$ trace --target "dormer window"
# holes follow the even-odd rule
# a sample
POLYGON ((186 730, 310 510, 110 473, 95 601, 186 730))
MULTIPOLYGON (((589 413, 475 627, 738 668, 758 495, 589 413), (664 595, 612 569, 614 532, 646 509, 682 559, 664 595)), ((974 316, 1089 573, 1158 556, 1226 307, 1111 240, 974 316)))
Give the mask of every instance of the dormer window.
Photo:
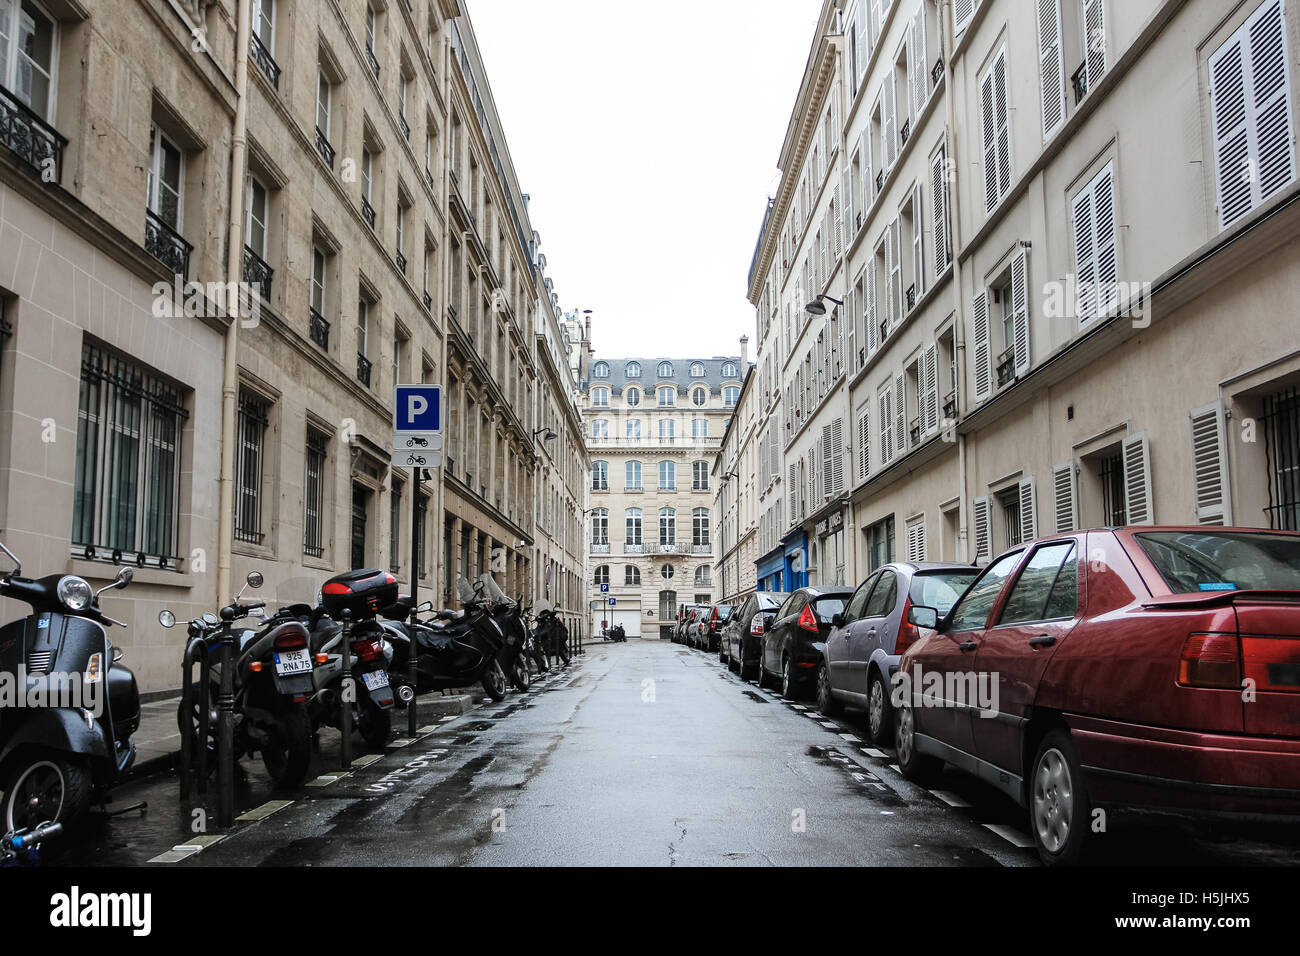
POLYGON ((724 378, 731 379, 736 379, 738 376, 738 367, 733 363, 725 363, 722 368, 722 374, 724 378))
POLYGON ((608 378, 610 374, 610 368, 608 364, 604 362, 599 362, 594 365, 592 374, 594 378, 608 378))
POLYGON ((692 364, 690 368, 690 374, 692 378, 702 378, 706 375, 704 364, 696 362, 692 364))
POLYGON ((674 374, 673 367, 670 362, 661 362, 658 368, 658 376, 661 378, 671 378, 674 374))
POLYGON ((642 373, 640 363, 632 362, 625 367, 625 376, 630 379, 640 378, 642 373))

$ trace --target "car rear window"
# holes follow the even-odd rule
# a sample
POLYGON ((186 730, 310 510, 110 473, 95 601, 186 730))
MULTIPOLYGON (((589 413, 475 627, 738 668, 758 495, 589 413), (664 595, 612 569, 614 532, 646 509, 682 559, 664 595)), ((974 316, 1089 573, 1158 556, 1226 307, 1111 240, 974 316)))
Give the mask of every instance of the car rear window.
POLYGON ((1238 532, 1191 531, 1187 532, 1148 532, 1136 534, 1136 539, 1169 588, 1176 593, 1208 592, 1247 589, 1273 589, 1300 590, 1300 535, 1281 535, 1238 532))
POLYGON ((918 574, 913 577, 910 588, 909 597, 913 605, 937 608, 939 618, 944 617, 979 573, 978 569, 972 568, 968 570, 957 570, 932 573, 918 574))
POLYGON ((817 598, 811 602, 815 613, 820 621, 829 622, 837 614, 842 613, 846 605, 846 598, 837 596, 817 598))
POLYGON ((732 606, 717 606, 717 615, 719 620, 724 622, 729 620, 732 614, 733 609, 732 606))

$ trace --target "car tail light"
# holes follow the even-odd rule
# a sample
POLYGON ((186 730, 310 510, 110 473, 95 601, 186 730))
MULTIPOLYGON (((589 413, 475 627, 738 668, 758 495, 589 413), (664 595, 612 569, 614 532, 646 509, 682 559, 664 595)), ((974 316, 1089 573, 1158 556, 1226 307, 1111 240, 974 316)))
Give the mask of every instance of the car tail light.
POLYGON ((814 614, 811 605, 806 605, 802 611, 798 620, 799 627, 817 634, 819 631, 818 625, 814 614))
POLYGON ((919 639, 920 635, 918 627, 909 622, 908 617, 911 605, 910 596, 905 602, 903 607, 901 621, 894 651, 895 655, 900 655, 909 647, 919 639))
POLYGON ((765 630, 763 623, 762 615, 756 615, 751 619, 750 634, 753 636, 759 636, 763 635, 765 630))
POLYGON ((357 641, 353 646, 353 650, 359 661, 364 662, 369 662, 383 657, 382 645, 378 641, 368 640, 357 641))
POLYGON ((1241 655, 1237 634, 1195 634, 1189 635, 1184 645, 1179 662, 1178 683, 1187 686, 1232 689, 1240 689, 1242 681, 1241 674, 1241 655))
POLYGON ((1292 637, 1242 636, 1241 640, 1244 677, 1252 681, 1255 689, 1259 690, 1281 692, 1300 692, 1300 642, 1292 637))

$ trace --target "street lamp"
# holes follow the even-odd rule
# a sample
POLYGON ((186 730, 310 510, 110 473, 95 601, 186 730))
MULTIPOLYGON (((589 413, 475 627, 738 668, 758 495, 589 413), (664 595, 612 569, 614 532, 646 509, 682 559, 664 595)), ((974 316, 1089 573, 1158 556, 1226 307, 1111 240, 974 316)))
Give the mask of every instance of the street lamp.
POLYGON ((805 306, 805 311, 814 316, 822 316, 826 314, 827 310, 823 300, 829 301, 833 303, 837 306, 843 306, 844 302, 827 295, 819 295, 805 306))
POLYGON ((556 432, 552 429, 546 427, 536 430, 532 435, 535 442, 540 434, 542 436, 541 441, 546 442, 553 441, 558 437, 556 432))

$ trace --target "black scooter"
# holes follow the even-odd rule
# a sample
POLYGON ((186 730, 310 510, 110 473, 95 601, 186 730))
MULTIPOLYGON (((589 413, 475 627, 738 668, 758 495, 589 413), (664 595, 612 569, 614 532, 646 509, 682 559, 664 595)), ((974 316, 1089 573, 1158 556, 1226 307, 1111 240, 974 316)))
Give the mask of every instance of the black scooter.
POLYGON ((22 577, 20 560, 1 543, 0 548, 16 565, 0 579, 0 595, 30 605, 33 614, 0 627, 0 811, 0 834, 38 832, 46 824, 74 825, 85 814, 95 797, 100 797, 132 767, 136 750, 130 738, 139 726, 140 707, 137 683, 131 671, 119 663, 120 653, 107 638, 106 625, 124 625, 104 615, 97 600, 105 590, 127 587, 134 575, 130 567, 119 570, 113 583, 97 592, 79 576, 55 574, 36 579, 22 577))

